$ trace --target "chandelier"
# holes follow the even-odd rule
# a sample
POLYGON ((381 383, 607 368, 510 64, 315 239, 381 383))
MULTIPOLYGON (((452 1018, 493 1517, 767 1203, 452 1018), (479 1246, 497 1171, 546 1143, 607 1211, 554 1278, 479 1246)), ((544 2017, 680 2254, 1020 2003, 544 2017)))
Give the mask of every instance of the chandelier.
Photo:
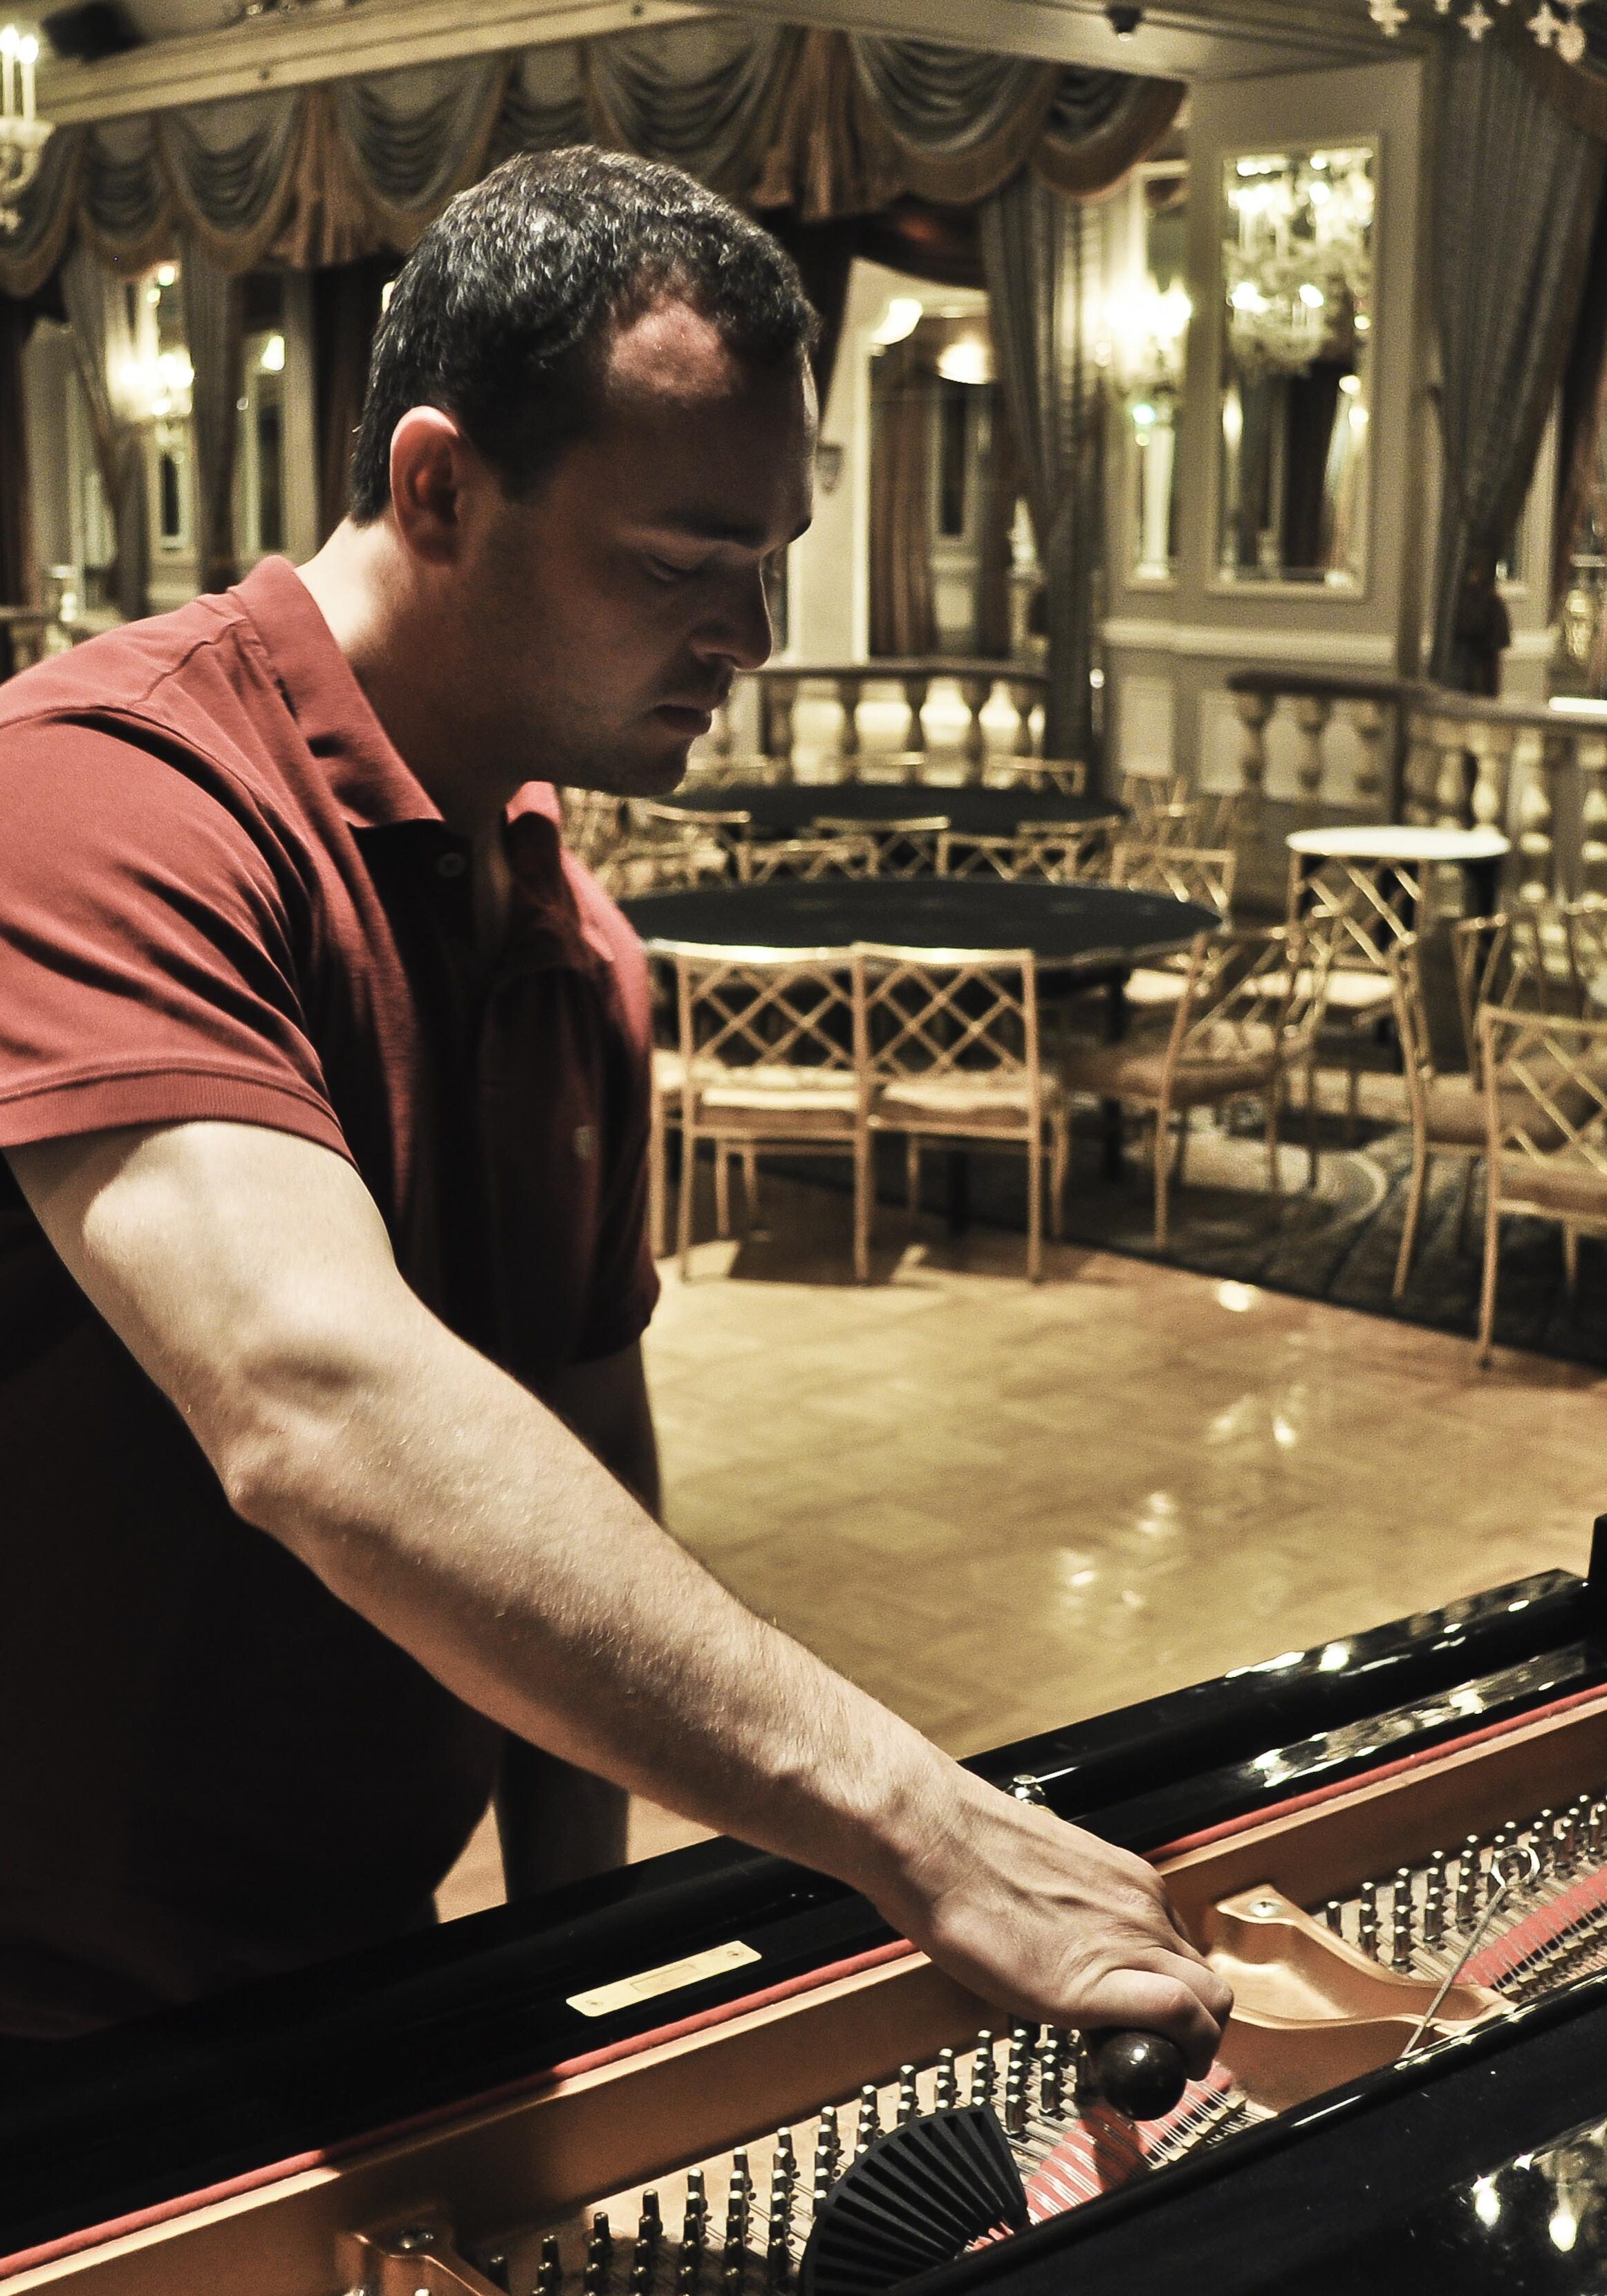
MULTIPOLYGON (((1586 30, 1578 19, 1584 0, 1560 0, 1554 8, 1551 0, 1543 0, 1527 16, 1527 28, 1541 48, 1554 48, 1563 62, 1574 66, 1584 62, 1588 46, 1586 30)), ((1478 43, 1498 20, 1483 0, 1432 0, 1434 13, 1443 18, 1455 18, 1470 38, 1478 43)), ((1396 37, 1411 19, 1406 0, 1368 0, 1370 17, 1387 37, 1396 37)), ((1495 0, 1498 8, 1513 7, 1515 0, 1495 0)))
POLYGON ((53 127, 36 117, 35 70, 39 53, 38 37, 11 22, 0 27, 0 231, 14 231, 20 217, 12 202, 33 181, 53 127))

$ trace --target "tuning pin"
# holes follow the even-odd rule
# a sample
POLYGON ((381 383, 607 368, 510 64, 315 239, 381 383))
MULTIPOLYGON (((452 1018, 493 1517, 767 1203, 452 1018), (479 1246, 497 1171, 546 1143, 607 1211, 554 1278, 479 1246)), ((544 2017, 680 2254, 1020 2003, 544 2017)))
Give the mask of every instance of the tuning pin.
POLYGON ((1343 1927, 1343 1907, 1341 1900, 1334 1898, 1327 1901, 1324 1908, 1324 1920, 1330 1931, 1337 1936, 1342 1936, 1343 1927))
POLYGON ((900 2128, 918 2118, 920 2110, 914 2066, 909 2062, 899 2067, 899 2084, 896 2112, 896 2122, 900 2128))
POLYGON ((878 2094, 874 2085, 866 2083, 860 2092, 859 2108, 855 2139, 855 2158, 863 2154, 881 2132, 878 2106, 878 2094))
POLYGON ((958 2103, 958 2088, 955 2054, 952 2047, 944 2047, 939 2051, 937 2062, 935 2094, 935 2106, 938 2111, 952 2110, 958 2103))
POLYGON ((1391 1964, 1397 1972, 1408 1972, 1412 1965, 1414 1946, 1412 1876, 1409 1868, 1403 1866, 1397 1870, 1393 1887, 1391 1910, 1391 1964))
POLYGON ((817 2177, 824 2165, 829 2182, 833 2176, 841 2150, 837 2110, 828 2106, 823 2110, 819 2117, 816 2146, 815 2167, 817 2177))
POLYGON ((1481 1892, 1480 1846, 1478 1836, 1471 1834, 1465 1838, 1458 1860, 1455 1919, 1459 1929, 1468 1929, 1478 1913, 1481 1892))
MULTIPOLYGON (((546 2234, 541 2241, 538 2267, 535 2282, 534 2296, 560 2296, 564 2283, 560 2243, 555 2235, 546 2234)), ((505 2257, 487 2257, 480 2267, 486 2276, 500 2286, 507 2287, 505 2257)))
POLYGON ((1554 1873, 1557 1850, 1557 1813, 1548 1806, 1539 1812, 1530 1830, 1530 1845, 1538 1860, 1541 1878, 1554 1873))
POLYGON ((1361 1886, 1358 1915, 1358 1944, 1363 1951, 1369 1954, 1376 1954, 1378 1940, 1378 1884, 1369 1880, 1361 1886))
POLYGON ((583 2286, 586 2296, 597 2296, 606 2284, 611 2263, 612 2243, 611 2222, 606 2212, 599 2211, 594 2215, 587 2242, 583 2277, 583 2286))
POLYGON ((970 2103, 973 2107, 991 2103, 996 2086, 996 2071, 993 2055, 993 2033, 985 2029, 978 2033, 971 2071, 970 2103))
POLYGON ((1072 2089, 1074 2103, 1080 2111, 1085 2111, 1100 2098, 1098 2077, 1086 2037, 1080 2032, 1075 2034, 1072 2062, 1073 2076, 1072 2089))
POLYGON ((637 2238, 639 2243, 646 2241, 656 2247, 662 2236, 663 2227, 660 2198, 656 2189, 647 2189, 642 2195, 637 2238))
POLYGON ((1038 2107, 1041 2115, 1047 2120, 1058 2120, 1062 2112, 1062 2083, 1064 2059, 1065 2036, 1058 2028, 1045 2027, 1037 2054, 1038 2077, 1037 2080, 1038 2107))
POLYGON ((783 2174, 789 2188, 796 2184, 798 2174, 798 2163, 791 2128, 783 2127, 776 2131, 774 2146, 774 2159, 776 2169, 783 2174))
POLYGON ((1447 1861, 1444 1851, 1435 1850, 1429 1864, 1423 1918, 1423 1940, 1426 1948, 1436 1948, 1443 1942, 1445 1924, 1447 1861))

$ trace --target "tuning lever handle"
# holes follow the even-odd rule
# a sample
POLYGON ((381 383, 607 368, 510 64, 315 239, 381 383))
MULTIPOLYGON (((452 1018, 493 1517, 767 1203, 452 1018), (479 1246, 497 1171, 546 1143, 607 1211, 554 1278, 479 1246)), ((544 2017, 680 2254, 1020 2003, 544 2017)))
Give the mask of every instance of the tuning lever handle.
POLYGON ((1107 2029, 1086 2036, 1099 2094, 1113 2107, 1136 2120, 1155 2120, 1173 2111, 1182 2099, 1188 2078, 1185 2058, 1176 2044, 1160 2034, 1138 2030, 1107 2029))

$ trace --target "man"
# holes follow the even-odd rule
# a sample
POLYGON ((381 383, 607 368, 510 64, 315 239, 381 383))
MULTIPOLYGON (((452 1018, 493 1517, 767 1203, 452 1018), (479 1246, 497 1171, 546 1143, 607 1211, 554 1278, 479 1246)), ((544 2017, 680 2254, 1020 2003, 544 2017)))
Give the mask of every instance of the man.
POLYGON ((767 657, 766 565, 807 523, 814 437, 808 309, 792 267, 762 233, 673 170, 580 152, 511 163, 455 202, 409 259, 381 328, 355 465, 353 515, 301 574, 271 562, 241 586, 16 681, 0 701, 0 1136, 18 1185, 0 1275, 0 1473, 11 1528, 1 1555, 0 2033, 49 2038, 414 1924, 486 1803, 503 1737, 841 1877, 988 1997, 1032 2018, 1161 2029, 1205 2062, 1228 1996, 1177 1931, 1148 1867, 988 1788, 724 1592, 653 1521, 655 1454, 638 1343, 655 1297, 644 1242, 645 977, 620 920, 557 846, 549 781, 646 795, 670 789, 735 672, 767 657))

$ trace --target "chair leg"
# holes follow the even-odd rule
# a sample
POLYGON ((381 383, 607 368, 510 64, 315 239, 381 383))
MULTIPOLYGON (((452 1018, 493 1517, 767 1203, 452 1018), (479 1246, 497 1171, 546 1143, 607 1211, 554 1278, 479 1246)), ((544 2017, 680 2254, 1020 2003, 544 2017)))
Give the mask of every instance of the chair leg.
POLYGON ((1359 1136, 1360 1095, 1360 1069, 1355 1060, 1354 1055, 1348 1068, 1346 1121, 1346 1144, 1354 1144, 1359 1136))
POLYGON ((917 1135, 906 1135, 906 1208, 913 1215, 919 1207, 922 1168, 922 1151, 917 1135))
POLYGON ((684 1282, 690 1279, 691 1268, 690 1262, 693 1228, 693 1195, 697 1153, 695 1134, 684 1124, 679 1194, 677 1210, 677 1250, 680 1275, 684 1282))
POLYGON ((656 1088, 651 1097, 649 1147, 649 1215, 650 1247, 654 1259, 662 1259, 667 1250, 667 1124, 663 1103, 656 1088))
MULTIPOLYGON (((1404 1295, 1410 1269, 1431 1162, 1425 1144, 1414 1141, 1406 1211, 1391 1296, 1398 1300, 1404 1295)), ((1466 1209, 1466 1184, 1464 1180, 1464 1216, 1466 1209)), ((1470 1159, 1468 1169, 1470 1177, 1473 1167, 1470 1159)))
POLYGON ((1468 1157, 1460 1192, 1456 1238, 1458 1251, 1466 1251, 1468 1240, 1468 1227, 1474 1183, 1480 1160, 1479 1157, 1468 1157))
POLYGON ((1480 1302, 1478 1359, 1481 1366, 1488 1366, 1491 1359, 1496 1305, 1499 1245, 1499 1196, 1492 1176, 1487 1176, 1486 1236, 1480 1302))
POLYGON ((856 1136, 854 1150, 855 1183, 854 1198, 854 1260, 856 1281, 862 1283, 869 1281, 873 1190, 872 1140, 867 1129, 856 1136))
POLYGON ((1154 1228, 1153 1241, 1157 1250, 1165 1249, 1168 1231, 1169 1157, 1167 1136, 1168 1111, 1161 1107, 1155 1111, 1153 1141, 1154 1228))
MULTIPOLYGON (((1278 1135, 1283 1085, 1281 1074, 1275 1074, 1265 1095, 1266 1111, 1265 1146, 1267 1158, 1268 1187, 1271 1193, 1282 1194, 1282 1177, 1278 1152, 1278 1135)), ((1315 1186, 1315 1172, 1308 1170, 1308 1185, 1315 1186)))
POLYGON ((1028 1141, 1028 1181, 1029 1201, 1028 1260, 1028 1279, 1035 1283, 1041 1280, 1043 1270, 1042 1229, 1043 1224, 1044 1171, 1041 1135, 1036 1135, 1028 1141))
POLYGON ((1050 1186, 1051 1192, 1051 1234, 1058 1242, 1063 1234, 1064 1194, 1068 1173, 1070 1145, 1069 1120, 1062 1110, 1053 1120, 1050 1186))
POLYGON ((1314 1191, 1317 1183, 1319 1158, 1317 1138, 1316 1090, 1316 1064, 1315 1056, 1307 1064, 1305 1075, 1306 1100, 1306 1128, 1308 1170, 1308 1186, 1314 1191))
POLYGON ((1172 1177, 1177 1186, 1181 1187, 1185 1183, 1186 1157, 1190 1129, 1191 1110, 1185 1108, 1179 1111, 1177 1136, 1172 1177))
POLYGON ((747 1224, 750 1228, 757 1226, 758 1220, 759 1175, 756 1145, 750 1143, 743 1148, 744 1201, 747 1224))
POLYGON ((730 1174, 730 1152, 725 1142, 717 1140, 715 1144, 715 1171, 717 1235, 721 1240, 728 1239, 731 1232, 730 1174))
POLYGON ((1570 1305, 1576 1298, 1578 1271, 1579 1232, 1574 1226, 1563 1223, 1563 1243, 1566 1294, 1570 1305))

